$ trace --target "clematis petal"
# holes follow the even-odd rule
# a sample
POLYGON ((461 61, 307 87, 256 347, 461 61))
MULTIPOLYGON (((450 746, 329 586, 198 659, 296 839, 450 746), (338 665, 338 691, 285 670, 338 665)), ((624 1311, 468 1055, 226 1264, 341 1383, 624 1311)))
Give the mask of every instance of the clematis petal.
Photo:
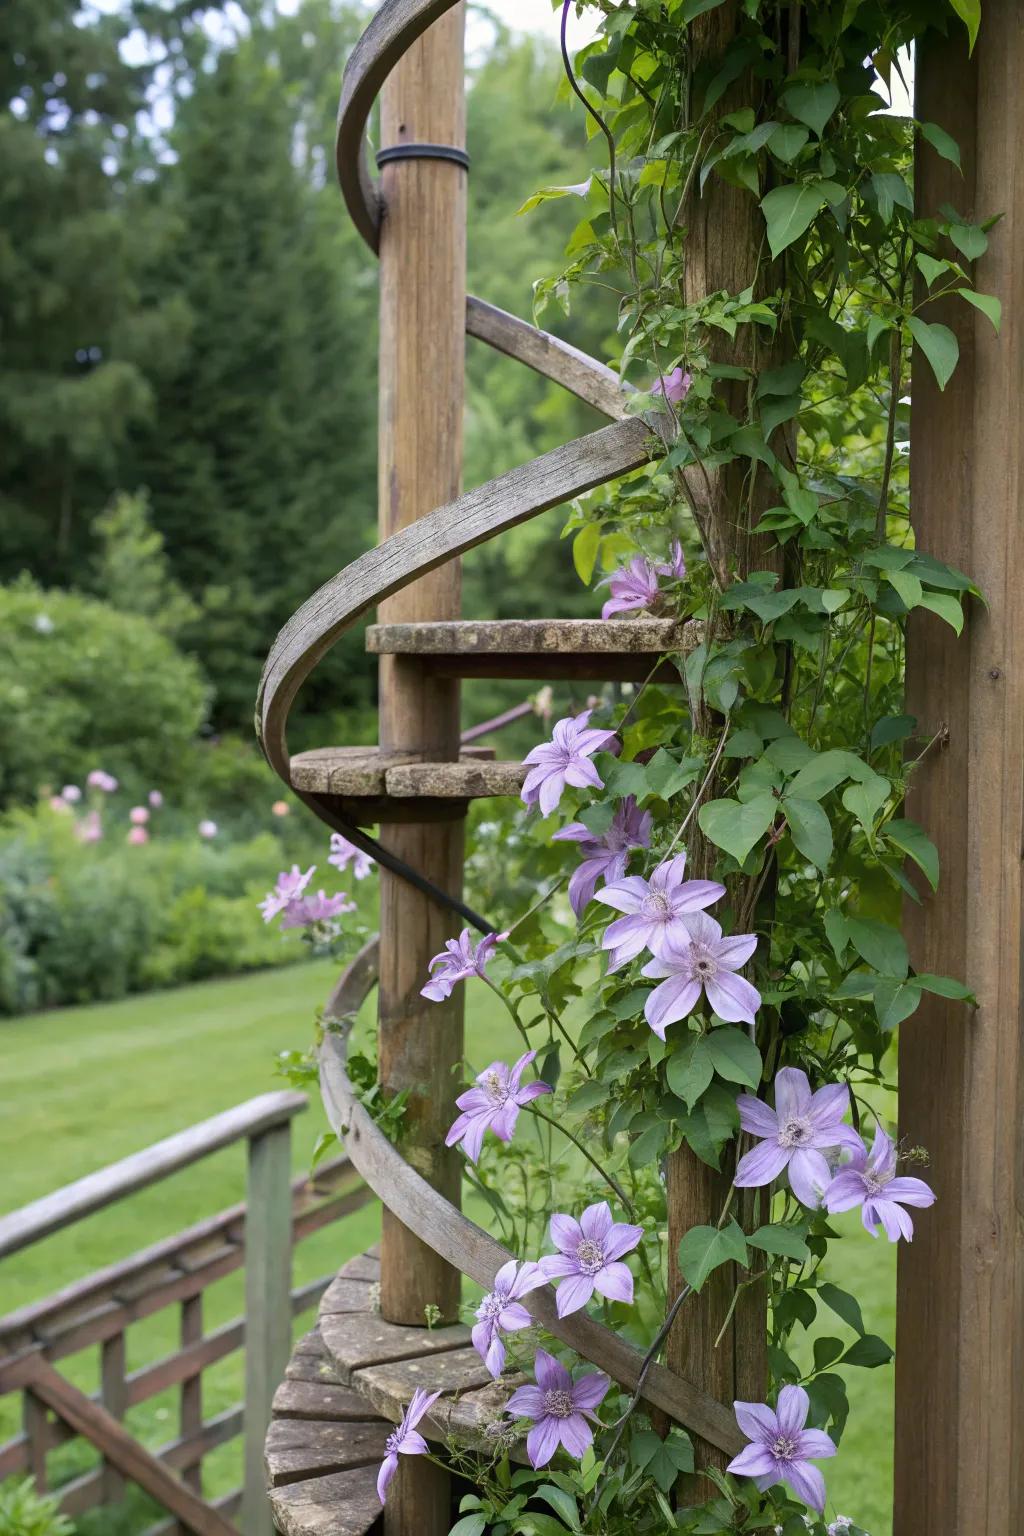
POLYGON ((797 1068, 785 1067, 778 1072, 775 1079, 776 1110, 780 1121, 795 1118, 804 1118, 809 1114, 811 1099, 810 1087, 806 1073, 797 1068))
POLYGON ((604 1241, 604 1250, 606 1261, 611 1262, 620 1258, 637 1247, 644 1234, 643 1226, 623 1223, 615 1223, 604 1241))
POLYGON ((717 959, 731 970, 739 969, 755 952, 758 942, 757 935, 751 934, 723 936, 717 950, 717 959))
POLYGON ((806 1423, 810 1407, 809 1395, 803 1387, 787 1383, 781 1389, 778 1396, 776 1414, 781 1434, 790 1437, 795 1436, 806 1423))
POLYGON ((543 1392, 552 1391, 560 1391, 571 1392, 572 1384, 571 1377, 565 1366, 547 1351, 543 1349, 538 1349, 535 1356, 534 1369, 538 1386, 543 1392))
POLYGON ((741 1128, 748 1133, 761 1138, 776 1137, 779 1129, 778 1118, 774 1111, 761 1100, 750 1094, 741 1094, 737 1099, 741 1128))
POLYGON ((551 1215, 549 1227, 551 1240, 561 1252, 575 1254, 584 1237, 580 1223, 567 1214, 556 1212, 551 1215))
POLYGON ((736 1401, 733 1405, 735 1415, 740 1428, 749 1439, 757 1443, 767 1444, 779 1435, 778 1419, 774 1411, 766 1404, 736 1401))
POLYGON ((648 894, 648 882, 639 876, 628 876, 620 881, 607 885, 596 898, 600 902, 626 913, 634 913, 638 911, 641 904, 648 894))
POLYGON ((695 914, 726 895, 726 888, 718 882, 703 880, 691 880, 683 883, 670 893, 673 908, 676 913, 695 914))
POLYGON ((504 1344, 499 1333, 496 1332, 484 1357, 484 1363, 491 1375, 496 1379, 501 1376, 505 1366, 506 1352, 504 1344))
POLYGON ((610 1384, 609 1377, 601 1372, 587 1372, 572 1387, 572 1398, 575 1408, 590 1414, 600 1405, 607 1393, 610 1384))
POLYGON ((508 1293, 510 1299, 519 1298, 546 1283, 546 1277, 540 1265, 532 1261, 526 1261, 520 1267, 519 1272, 508 1293))
POLYGON ((832 1180, 832 1175, 828 1163, 819 1151, 808 1148, 802 1148, 795 1151, 789 1162, 788 1176, 791 1189, 800 1201, 810 1209, 817 1209, 832 1180))
POLYGON ((532 1325, 533 1319, 527 1310, 521 1303, 513 1301, 507 1304, 498 1315, 498 1322, 501 1329, 508 1332, 519 1331, 532 1325))
POLYGON ((610 1300, 626 1303, 633 1303, 634 1285, 632 1273, 624 1263, 614 1262, 605 1265, 593 1278, 594 1289, 601 1295, 610 1300))
POLYGON ((578 1273, 578 1262, 574 1256, 564 1253, 559 1253, 555 1255, 544 1256, 540 1259, 539 1263, 546 1280, 552 1280, 578 1273))
POLYGON ((709 1003, 719 1018, 732 1023, 742 1022, 753 1024, 762 1000, 759 992, 745 979, 729 971, 721 970, 713 977, 705 978, 705 988, 709 1003))
POLYGON ((561 1444, 570 1455, 578 1459, 584 1455, 593 1442, 593 1432, 582 1414, 574 1413, 559 1422, 559 1428, 561 1444))
POLYGON ((535 1470, 547 1464, 553 1457, 560 1443, 559 1425, 561 1421, 550 1416, 546 1416, 540 1419, 529 1432, 527 1439, 527 1453, 532 1466, 535 1470))
POLYGON ((850 1106, 848 1086, 844 1083, 829 1083, 815 1091, 811 1098, 807 1116, 817 1132, 833 1129, 836 1122, 840 1122, 848 1111, 850 1106))
POLYGON ((674 976, 664 981, 650 993, 645 1004, 645 1018, 653 1031, 664 1039, 666 1026, 688 1016, 699 1001, 701 990, 700 983, 685 976, 674 976))
POLYGON ((506 1405, 506 1412, 514 1417, 527 1417, 538 1419, 544 1414, 544 1393, 538 1386, 530 1384, 518 1388, 512 1395, 506 1405))
POLYGON ((582 1309, 590 1301, 595 1289, 595 1277, 578 1273, 563 1280, 557 1290, 556 1305, 559 1318, 563 1318, 582 1309))
POLYGON ((600 1201, 588 1207, 581 1215, 579 1225, 584 1238, 602 1244, 613 1226, 612 1214, 607 1201, 600 1201))
POLYGON ((745 1447, 728 1465, 727 1470, 735 1475, 751 1477, 770 1477, 772 1481, 778 1480, 777 1465, 776 1458, 761 1444, 752 1444, 745 1447))
POLYGON ((766 1140, 742 1157, 737 1166, 734 1184, 741 1188, 754 1188, 769 1184, 783 1171, 791 1157, 791 1149, 781 1147, 777 1141, 766 1140))
POLYGON ((824 1198, 825 1208, 832 1214, 841 1213, 863 1204, 867 1193, 867 1188, 863 1174, 851 1168, 840 1168, 827 1187, 824 1198))
POLYGON ((888 1201, 895 1201, 916 1207, 928 1207, 935 1203, 936 1196, 933 1190, 921 1179, 904 1176, 892 1179, 884 1186, 881 1197, 888 1201))
POLYGON ((912 1219, 907 1211, 893 1201, 882 1197, 876 1197, 872 1204, 879 1220, 890 1242, 897 1242, 901 1236, 912 1242, 914 1229, 912 1219))
POLYGON ((427 1442, 417 1430, 410 1429, 405 1432, 397 1449, 401 1454, 426 1454, 428 1450, 427 1442))
POLYGON ((837 1447, 829 1435, 824 1431, 817 1429, 804 1429, 799 1433, 797 1454, 799 1459, 823 1459, 831 1457, 837 1454, 837 1447))
POLYGON ((382 1506, 385 1502, 387 1489, 398 1468, 398 1458, 396 1453, 390 1453, 384 1458, 379 1471, 377 1481, 377 1494, 382 1506))
POLYGON ((800 1500, 820 1513, 824 1510, 826 1499, 826 1488, 821 1472, 809 1462, 795 1461, 786 1464, 784 1480, 800 1500))
POLYGON ((566 775, 564 771, 556 770, 547 774, 539 785, 538 798, 540 809, 543 815, 549 815, 557 808, 566 784, 566 775))

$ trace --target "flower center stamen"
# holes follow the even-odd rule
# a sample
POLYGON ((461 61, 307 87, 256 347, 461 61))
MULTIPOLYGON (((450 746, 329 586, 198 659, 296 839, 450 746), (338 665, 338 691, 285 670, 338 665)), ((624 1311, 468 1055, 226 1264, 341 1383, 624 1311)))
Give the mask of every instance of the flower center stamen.
POLYGON ((498 1317, 504 1308, 507 1298, 504 1293, 493 1292, 484 1297, 476 1314, 479 1320, 490 1320, 498 1317))
POLYGON ((797 1443, 795 1437, 780 1434, 772 1442, 770 1448, 772 1454, 777 1460, 786 1461, 794 1459, 797 1454, 797 1443))
POLYGON ((813 1127, 808 1119, 800 1117, 791 1117, 784 1122, 779 1132, 778 1141, 780 1146, 788 1148, 799 1148, 808 1146, 813 1140, 813 1127))
POLYGON ((585 1239, 578 1245, 576 1252, 576 1260, 580 1271, 588 1275, 594 1275, 604 1267, 605 1259, 602 1246, 593 1240, 585 1239))
POLYGON ((703 980, 710 979, 717 975, 719 967, 715 958, 704 945, 693 945, 691 951, 691 970, 694 977, 703 980))
POLYGON ((667 896, 661 891, 651 891, 642 899, 640 911, 642 916, 656 920, 664 920, 671 916, 671 906, 667 896))
POLYGON ((499 1106, 505 1102, 508 1096, 507 1088, 499 1074, 495 1071, 490 1071, 484 1077, 483 1088, 494 1105, 499 1106))
POLYGON ((544 1407, 546 1415, 558 1418, 566 1418, 572 1415, 575 1411, 571 1396, 568 1392, 561 1390, 553 1390, 544 1393, 544 1407))

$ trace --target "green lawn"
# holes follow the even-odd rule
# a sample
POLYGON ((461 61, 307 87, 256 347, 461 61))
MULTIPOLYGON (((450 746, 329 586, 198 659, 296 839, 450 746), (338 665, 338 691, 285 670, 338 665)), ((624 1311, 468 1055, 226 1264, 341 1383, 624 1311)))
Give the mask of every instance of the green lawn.
MULTIPOLYGON (((199 1120, 283 1083, 272 1075, 275 1050, 308 1045, 314 1011, 328 992, 333 971, 325 964, 308 965, 0 1024, 0 1210, 9 1210, 199 1120)), ((245 1154, 238 1145, 38 1245, 0 1267, 0 1312, 5 1312, 233 1203, 244 1196, 245 1154)), ((839 1456, 825 1471, 835 1510, 853 1516, 875 1536, 890 1536, 892 1369, 850 1372, 852 1412, 839 1456)), ((872 1243, 851 1215, 836 1224, 847 1236, 830 1265, 833 1279, 862 1298, 868 1329, 893 1338, 895 1257, 887 1243, 872 1243)), ((371 1206, 303 1243, 294 1259, 297 1284, 327 1273, 374 1241, 379 1217, 371 1206)), ((469 986, 469 1055, 476 1063, 515 1051, 515 1038, 485 988, 469 986)), ((129 1370, 174 1350, 177 1344, 175 1311, 133 1325, 128 1334, 129 1370)), ((157 1513, 135 1490, 120 1511, 93 1515, 78 1522, 81 1536, 135 1536, 157 1513)), ((128 1425, 151 1446, 175 1437, 176 1396, 170 1392, 131 1411, 128 1425)), ((204 1375, 204 1410, 208 1417, 233 1405, 242 1395, 242 1358, 236 1354, 204 1375)), ((236 1273, 206 1292, 205 1325, 211 1330, 242 1312, 243 1276, 236 1273)), ((216 1451, 204 1464, 205 1492, 216 1495, 240 1482, 240 1442, 216 1451)), ((303 1168, 325 1122, 318 1102, 292 1124, 295 1170, 303 1168)), ((62 1479, 92 1465, 89 1450, 76 1442, 52 1457, 52 1471, 62 1479)), ((82 1388, 95 1389, 98 1363, 92 1351, 62 1366, 82 1388)), ((16 1400, 0 1398, 0 1441, 18 1430, 16 1400)), ((820 1331, 847 1336, 840 1322, 825 1313, 820 1331)))

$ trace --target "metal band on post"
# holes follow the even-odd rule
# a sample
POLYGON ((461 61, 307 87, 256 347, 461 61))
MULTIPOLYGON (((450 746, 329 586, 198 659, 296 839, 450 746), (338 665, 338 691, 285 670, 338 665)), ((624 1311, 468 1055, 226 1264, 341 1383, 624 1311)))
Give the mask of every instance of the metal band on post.
POLYGON ((376 154, 376 161, 378 168, 392 162, 408 159, 426 159, 451 161, 468 171, 470 166, 469 154, 463 149, 455 146, 425 142, 417 143, 412 142, 396 145, 383 149, 376 154))

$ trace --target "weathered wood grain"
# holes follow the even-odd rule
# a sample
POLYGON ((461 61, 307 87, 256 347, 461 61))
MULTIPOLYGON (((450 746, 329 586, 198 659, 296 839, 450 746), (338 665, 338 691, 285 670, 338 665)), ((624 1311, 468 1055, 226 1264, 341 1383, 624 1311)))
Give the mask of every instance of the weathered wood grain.
POLYGON ((320 1382, 297 1381, 286 1378, 279 1386, 274 1396, 273 1411, 274 1419, 292 1419, 347 1422, 364 1421, 367 1416, 367 1403, 363 1396, 349 1388, 320 1382))
POLYGON ((270 1488, 363 1465, 378 1466, 386 1453, 385 1443, 393 1425, 381 1419, 367 1420, 365 1404, 363 1421, 348 1422, 274 1419, 267 1433, 265 1451, 267 1476, 270 1488))
MULTIPOLYGON (((416 1389, 440 1390, 446 1398, 488 1386, 493 1380, 477 1352, 471 1345, 439 1354, 422 1353, 417 1356, 363 1368, 353 1375, 353 1386, 380 1414, 397 1422, 416 1389)), ((448 1426, 450 1402, 438 1402, 430 1420, 436 1425, 448 1426)))
MULTIPOLYGON (((290 766, 290 781, 293 787, 304 792, 335 795, 351 799, 382 797, 395 792, 390 785, 389 776, 392 770, 417 763, 415 755, 372 748, 354 750, 342 747, 313 749, 293 756, 290 766)), ((439 765, 457 776, 463 770, 470 780, 476 767, 493 759, 494 748, 465 749, 458 761, 439 765)))
POLYGON ((372 1311, 374 1297, 379 1288, 375 1282, 348 1278, 338 1275, 328 1286, 321 1300, 319 1310, 321 1314, 356 1312, 372 1311))
POLYGON ((444 1354, 448 1351, 465 1349, 470 1340, 470 1331, 461 1325, 429 1329, 425 1325, 413 1326, 389 1323, 377 1311, 355 1314, 321 1314, 318 1327, 325 1353, 343 1384, 350 1384, 355 1372, 368 1366, 444 1354))
POLYGON ((290 1190, 291 1126, 288 1121, 263 1131, 249 1141, 248 1198, 245 1251, 246 1337, 245 1374, 245 1464, 242 1523, 247 1536, 273 1536, 271 1515, 265 1496, 262 1433, 270 1423, 274 1393, 287 1365, 291 1342, 291 1194, 290 1190))
POLYGON ((649 617, 633 619, 522 619, 376 624, 366 630, 366 649, 373 654, 409 654, 425 658, 494 655, 525 656, 552 654, 565 657, 635 654, 649 657, 693 650, 703 637, 703 626, 697 622, 649 617))
POLYGON ((622 382, 616 372, 568 343, 478 298, 469 296, 466 309, 466 332, 497 350, 527 365, 534 371, 560 384, 577 397, 612 420, 624 419, 627 415, 627 399, 633 388, 622 382))
POLYGON ((270 1502, 277 1528, 282 1536, 366 1536, 382 1511, 376 1491, 377 1467, 367 1466, 293 1484, 270 1491, 270 1502))

